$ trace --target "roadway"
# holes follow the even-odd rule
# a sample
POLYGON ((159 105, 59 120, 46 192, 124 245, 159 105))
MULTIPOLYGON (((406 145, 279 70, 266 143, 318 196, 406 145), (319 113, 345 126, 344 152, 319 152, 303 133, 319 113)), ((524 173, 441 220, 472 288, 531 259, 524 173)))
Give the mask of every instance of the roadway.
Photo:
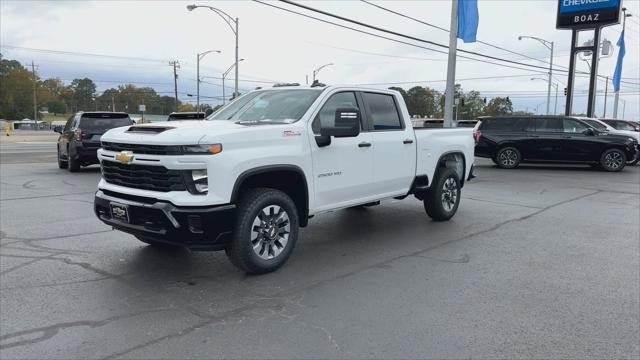
POLYGON ((247 277, 228 262, 223 252, 209 253, 153 249, 100 223, 92 213, 92 198, 101 172, 94 166, 74 175, 56 167, 54 144, 13 143, 0 146, 0 358, 362 358, 639 358, 640 350, 640 167, 629 167, 621 173, 605 173, 578 166, 527 166, 507 172, 479 159, 476 179, 465 186, 459 212, 451 222, 432 223, 417 200, 392 201, 364 210, 345 210, 316 216, 303 231, 290 261, 276 273, 247 277))

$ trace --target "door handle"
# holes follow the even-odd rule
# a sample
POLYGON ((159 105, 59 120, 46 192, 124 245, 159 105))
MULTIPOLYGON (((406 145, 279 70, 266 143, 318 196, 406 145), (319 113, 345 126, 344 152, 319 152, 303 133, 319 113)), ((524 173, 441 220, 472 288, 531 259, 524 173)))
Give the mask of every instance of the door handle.
POLYGON ((403 144, 412 144, 413 142, 413 140, 411 139, 405 139, 403 142, 403 144))
POLYGON ((362 142, 358 144, 358 147, 370 147, 371 145, 371 143, 366 142, 362 142))

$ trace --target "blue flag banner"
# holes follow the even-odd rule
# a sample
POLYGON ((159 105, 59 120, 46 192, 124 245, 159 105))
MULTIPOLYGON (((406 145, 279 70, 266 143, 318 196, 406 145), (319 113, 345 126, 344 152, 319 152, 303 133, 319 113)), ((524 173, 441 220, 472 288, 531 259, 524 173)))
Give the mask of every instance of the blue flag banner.
POLYGON ((461 39, 466 43, 475 42, 476 40, 477 30, 479 22, 479 17, 477 0, 452 0, 454 1, 458 1, 458 24, 457 37, 461 39))
POLYGON ((613 77, 613 82, 614 92, 618 92, 620 88, 620 83, 622 72, 623 59, 625 55, 624 31, 623 30, 617 43, 619 47, 619 51, 616 65, 613 77))

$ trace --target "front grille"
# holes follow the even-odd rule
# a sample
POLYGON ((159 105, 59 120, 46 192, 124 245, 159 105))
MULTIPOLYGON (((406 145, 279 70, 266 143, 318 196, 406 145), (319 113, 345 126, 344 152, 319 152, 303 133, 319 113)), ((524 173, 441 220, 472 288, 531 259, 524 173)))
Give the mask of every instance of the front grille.
POLYGON ((182 146, 149 145, 141 144, 113 143, 115 142, 102 142, 102 148, 105 150, 117 152, 124 151, 130 151, 136 154, 168 155, 182 155, 182 146))
POLYGON ((125 164, 109 161, 103 159, 101 166, 102 170, 103 178, 109 183, 126 187, 162 192, 177 191, 186 191, 186 187, 183 179, 182 172, 178 170, 170 170, 162 166, 154 166, 134 164, 125 164))

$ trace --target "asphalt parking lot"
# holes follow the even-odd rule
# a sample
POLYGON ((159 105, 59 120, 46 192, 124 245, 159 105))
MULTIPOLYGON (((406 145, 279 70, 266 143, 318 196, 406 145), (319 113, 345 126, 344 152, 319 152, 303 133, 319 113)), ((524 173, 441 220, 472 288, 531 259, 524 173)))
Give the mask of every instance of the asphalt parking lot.
POLYGON ((365 210, 345 210, 317 216, 303 232, 290 261, 278 272, 261 276, 245 276, 228 262, 223 252, 205 253, 151 249, 130 236, 110 229, 95 218, 92 211, 93 194, 101 172, 94 166, 74 175, 58 169, 55 163, 55 143, 5 143, 0 146, 0 359, 27 358, 591 358, 640 358, 640 166, 628 167, 621 173, 606 173, 579 166, 526 166, 513 170, 501 170, 484 160, 477 160, 477 178, 465 186, 459 212, 450 223, 431 223, 418 200, 390 201, 365 210))

